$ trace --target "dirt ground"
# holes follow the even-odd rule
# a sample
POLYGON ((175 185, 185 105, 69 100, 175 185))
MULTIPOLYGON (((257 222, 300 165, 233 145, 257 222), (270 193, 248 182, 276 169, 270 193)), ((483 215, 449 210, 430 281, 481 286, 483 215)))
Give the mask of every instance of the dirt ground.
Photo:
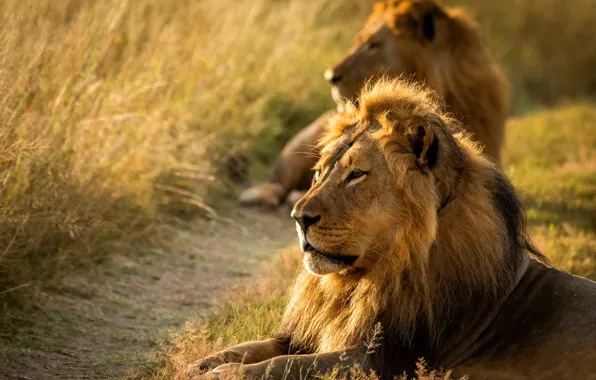
POLYGON ((233 217, 234 223, 197 221, 196 231, 189 232, 182 245, 170 252, 152 251, 138 257, 122 256, 110 257, 106 263, 61 280, 58 286, 33 294, 34 304, 24 312, 15 312, 10 318, 17 321, 10 330, 0 332, 0 379, 112 379, 125 376, 131 368, 150 364, 147 358, 154 348, 168 337, 168 330, 181 327, 188 318, 207 315, 221 295, 233 284, 253 278, 267 269, 263 264, 296 239, 294 225, 288 212, 266 213, 253 210, 237 210, 233 217))

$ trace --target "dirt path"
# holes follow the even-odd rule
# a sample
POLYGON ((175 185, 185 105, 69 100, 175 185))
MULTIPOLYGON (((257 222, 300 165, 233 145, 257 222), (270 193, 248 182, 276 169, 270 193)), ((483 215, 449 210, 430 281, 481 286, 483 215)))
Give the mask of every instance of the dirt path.
POLYGON ((188 240, 174 252, 151 252, 139 257, 111 257, 109 262, 91 269, 86 273, 64 279, 64 286, 35 295, 35 307, 19 316, 18 330, 0 333, 0 379, 112 379, 124 375, 133 366, 145 365, 148 352, 169 335, 168 330, 182 325, 189 316, 207 314, 217 298, 233 283, 265 269, 262 263, 272 257, 295 239, 294 225, 286 213, 269 214, 251 210, 239 210, 232 216, 237 226, 224 223, 198 225, 196 232, 189 233, 188 240))

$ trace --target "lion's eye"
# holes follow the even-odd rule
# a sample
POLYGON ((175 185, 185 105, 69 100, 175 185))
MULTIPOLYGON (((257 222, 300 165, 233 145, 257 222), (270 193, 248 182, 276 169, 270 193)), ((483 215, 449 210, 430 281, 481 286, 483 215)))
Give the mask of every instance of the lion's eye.
POLYGON ((371 49, 376 49, 380 47, 382 45, 378 42, 369 42, 368 44, 368 48, 371 49))
POLYGON ((368 174, 367 172, 358 170, 355 170, 350 173, 345 180, 345 183, 348 184, 360 178, 362 178, 368 174))

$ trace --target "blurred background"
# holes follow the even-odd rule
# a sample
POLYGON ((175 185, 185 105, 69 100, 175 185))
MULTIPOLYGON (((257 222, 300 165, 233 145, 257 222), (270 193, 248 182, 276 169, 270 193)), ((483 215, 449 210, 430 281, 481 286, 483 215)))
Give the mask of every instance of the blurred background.
MULTIPOLYGON (((0 11, 0 310, 11 310, 18 290, 102 261, 108 252, 134 255, 141 247, 167 245, 191 218, 224 219, 238 189, 226 175, 230 157, 244 157, 250 165, 251 178, 263 179, 284 142, 334 104, 322 72, 344 54, 372 8, 372 0, 333 0, 1 0, 0 11)), ((479 22, 493 55, 503 68, 513 87, 512 113, 504 169, 522 191, 537 242, 562 268, 593 278, 596 222, 596 112, 593 106, 596 89, 596 0, 451 0, 441 4, 464 6, 479 22)))

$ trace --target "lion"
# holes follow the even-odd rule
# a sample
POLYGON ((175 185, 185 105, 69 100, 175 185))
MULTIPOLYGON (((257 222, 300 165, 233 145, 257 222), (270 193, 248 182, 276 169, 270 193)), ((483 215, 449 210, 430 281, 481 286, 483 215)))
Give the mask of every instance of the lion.
POLYGON ((430 368, 476 379, 530 379, 596 379, 596 283, 554 269, 532 243, 526 227, 525 212, 512 184, 498 167, 440 106, 437 96, 420 85, 399 81, 383 81, 362 91, 357 106, 349 102, 344 112, 333 117, 321 142, 321 155, 310 190, 297 202, 293 210, 303 256, 303 268, 296 277, 278 335, 265 341, 243 343, 201 360, 192 368, 207 371, 203 376, 213 378, 238 371, 246 378, 301 379, 314 378, 326 373, 350 377, 354 366, 387 380, 404 373, 413 374, 417 360, 422 357, 430 368))
MULTIPOLYGON (((403 76, 428 84, 444 99, 447 110, 464 123, 474 139, 482 144, 485 152, 500 163, 500 151, 504 141, 505 121, 509 111, 509 85, 498 66, 492 59, 481 37, 475 22, 460 9, 446 9, 429 0, 390 0, 386 3, 376 3, 363 29, 358 33, 354 45, 340 62, 326 70, 325 77, 331 83, 333 97, 341 111, 345 100, 355 97, 366 82, 384 76, 393 78, 403 76)), ((312 176, 312 166, 318 161, 318 152, 313 148, 324 131, 326 120, 337 111, 328 111, 297 135, 284 147, 274 167, 268 183, 252 187, 244 191, 239 197, 240 205, 279 206, 293 190, 307 190, 312 176)))

